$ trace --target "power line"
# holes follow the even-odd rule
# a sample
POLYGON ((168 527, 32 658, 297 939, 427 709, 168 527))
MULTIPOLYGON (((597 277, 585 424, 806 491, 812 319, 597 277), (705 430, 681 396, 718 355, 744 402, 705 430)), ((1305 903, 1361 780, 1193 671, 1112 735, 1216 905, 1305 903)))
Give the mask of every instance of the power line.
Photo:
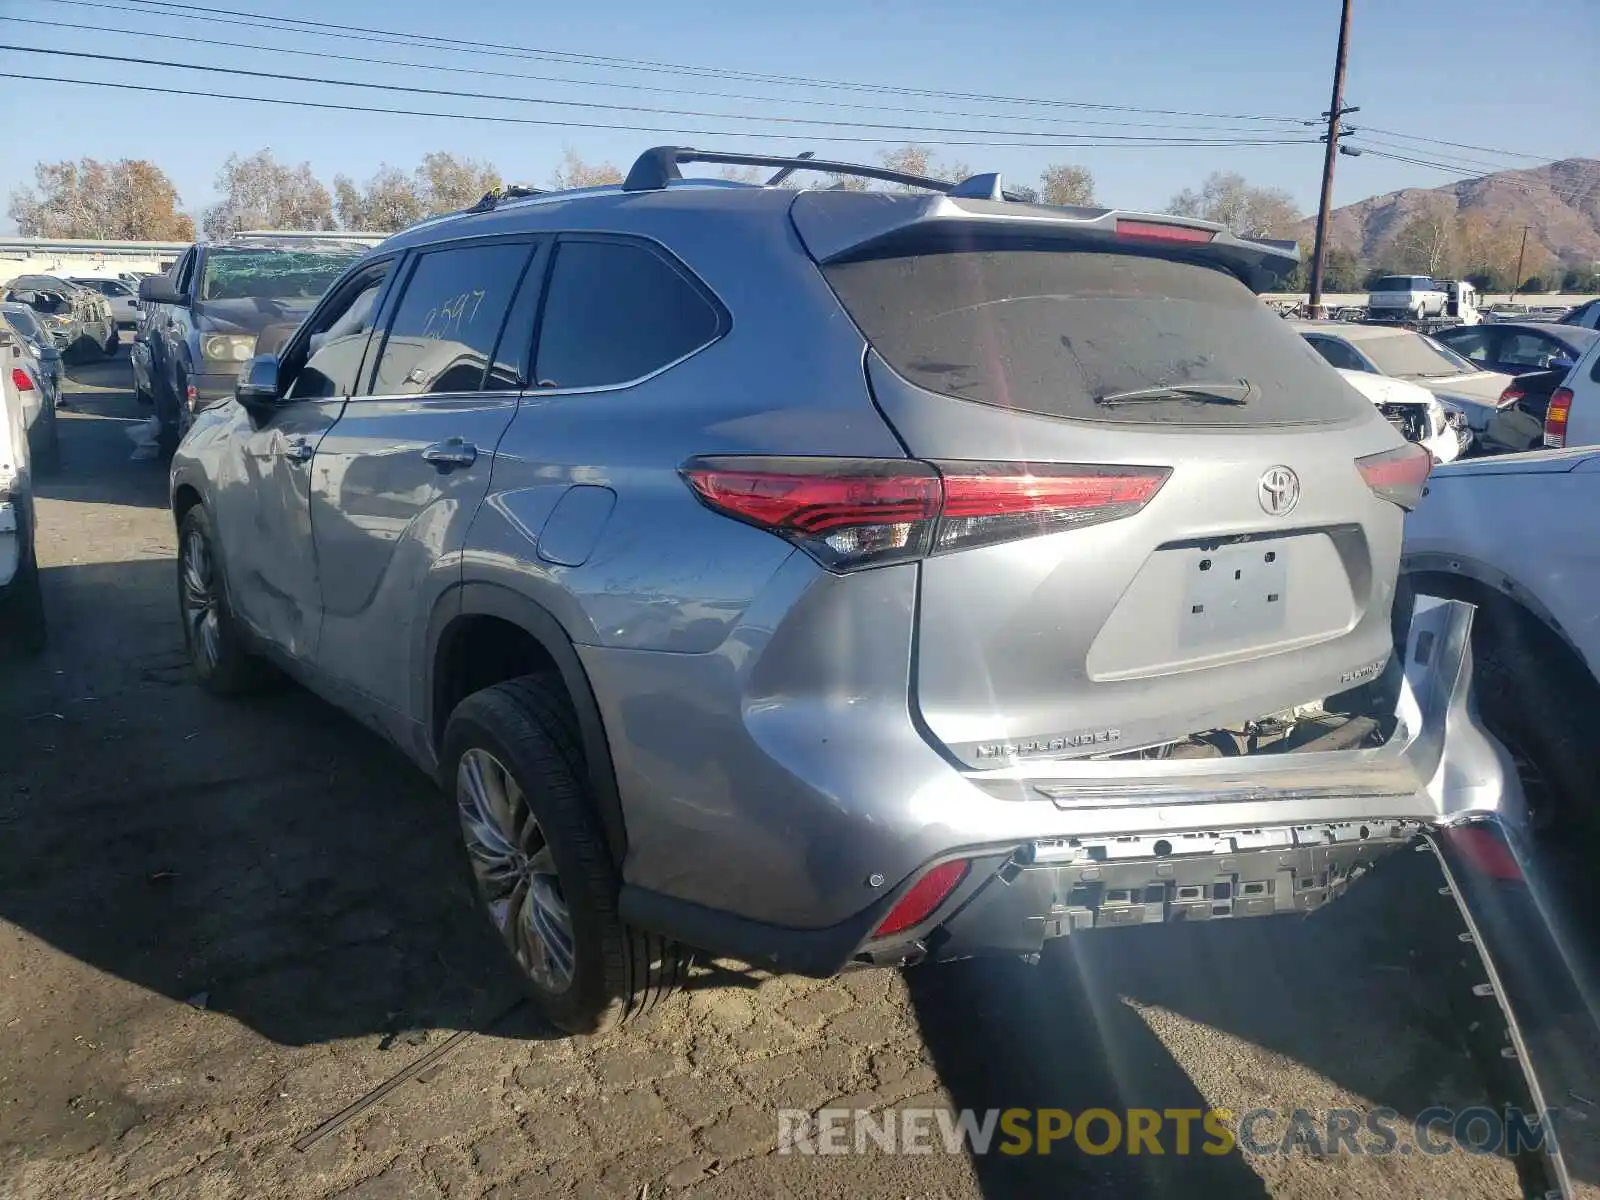
MULTIPOLYGON (((139 92, 247 102, 331 111, 358 112, 386 115, 474 121, 525 126, 590 129, 752 139, 844 142, 882 144, 882 137, 716 129, 694 129, 615 123, 569 121, 484 114, 449 113, 247 95, 152 85, 0 71, 0 78, 32 82, 47 82, 139 92)), ((1080 147, 1141 149, 1193 148, 1192 142, 1140 143, 1121 142, 1064 144, 1059 142, 926 139, 928 145, 966 147, 1064 149, 1080 147)), ((1296 141, 1243 141, 1218 145, 1243 146, 1302 144, 1296 141)))
MULTIPOLYGON (((1347 136, 1359 137, 1364 144, 1387 147, 1392 150, 1416 154, 1425 152, 1395 140, 1369 134, 1364 127, 1358 130, 1347 130, 1347 136)), ((1481 168, 1490 172, 1497 172, 1509 169, 1504 165, 1460 155, 1433 153, 1433 158, 1470 167, 1481 168)))
MULTIPOLYGON (((1442 171, 1465 177, 1465 182, 1473 182, 1488 177, 1477 169, 1468 169, 1434 161, 1424 160, 1386 152, 1365 146, 1362 151, 1364 155, 1442 171)), ((1536 188, 1529 181, 1521 179, 1496 180, 1497 185, 1521 189, 1528 195, 1549 195, 1568 203, 1591 194, 1589 189, 1567 191, 1550 186, 1536 188)))
MULTIPOLYGON (((374 66, 388 66, 485 77, 742 100, 773 104, 815 106, 879 112, 908 112, 926 116, 944 116, 1001 121, 1032 120, 1058 124, 1135 128, 1188 129, 1241 134, 1282 135, 1283 129, 1211 124, 1186 124, 1170 122, 1119 121, 1088 118, 979 112, 861 103, 828 99, 779 97, 529 73, 492 70, 480 67, 406 61, 299 48, 80 23, 1 15, 0 22, 106 34, 117 34, 235 50, 247 50, 374 66)), ((125 11, 122 5, 91 0, 61 0, 78 6, 125 11)))
MULTIPOLYGON (((770 122, 778 124, 922 133, 1065 138, 1078 136, 1047 131, 925 126, 805 117, 768 116, 587 101, 562 100, 356 81, 296 74, 81 51, 0 43, 0 50, 143 66, 178 69, 283 82, 374 90, 391 93, 496 102, 504 102, 703 119, 770 122)), ((1091 136, 1105 142, 1160 143, 1203 146, 1236 145, 1237 139, 1171 137, 1098 133, 1091 136)), ((1068 148, 1081 143, 1063 141, 1056 143, 1068 148)), ((883 141, 884 135, 869 140, 883 141)))
POLYGON ((1368 132, 1383 134, 1407 141, 1452 147, 1460 149, 1473 150, 1510 158, 1518 158, 1541 162, 1549 162, 1558 160, 1564 156, 1511 151, 1408 134, 1402 132, 1370 126, 1363 126, 1368 132))
MULTIPOLYGON (((385 39, 414 39, 404 45, 426 44, 428 48, 516 58, 535 58, 612 69, 624 69, 743 80, 788 86, 806 86, 925 97, 1213 119, 1303 124, 1303 118, 1280 115, 1218 113, 962 92, 694 66, 685 64, 517 46, 486 47, 480 43, 428 34, 395 31, 182 3, 172 0, 126 0, 156 15, 213 20, 218 16, 272 21, 265 27, 282 31, 372 40, 372 35, 385 39)), ((57 3, 71 3, 75 0, 52 0, 57 3)))

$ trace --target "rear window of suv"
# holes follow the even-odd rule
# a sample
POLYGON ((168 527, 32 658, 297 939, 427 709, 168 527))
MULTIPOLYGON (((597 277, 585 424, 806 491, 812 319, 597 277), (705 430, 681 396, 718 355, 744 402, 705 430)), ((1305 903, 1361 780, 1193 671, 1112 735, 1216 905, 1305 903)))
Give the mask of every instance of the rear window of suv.
POLYGON ((979 403, 1051 416, 1103 422, 1224 425, 1333 422, 1364 414, 1363 401, 1233 275, 1194 263, 1126 253, 1006 248, 923 253, 828 264, 823 273, 869 342, 898 373, 925 389, 979 403))

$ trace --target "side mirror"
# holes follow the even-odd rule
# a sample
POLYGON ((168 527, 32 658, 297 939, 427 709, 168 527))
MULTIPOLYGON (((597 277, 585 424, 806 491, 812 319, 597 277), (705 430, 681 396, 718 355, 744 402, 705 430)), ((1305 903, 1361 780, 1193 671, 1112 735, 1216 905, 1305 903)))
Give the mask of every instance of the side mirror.
POLYGON ((142 280, 139 286, 139 299, 144 302, 160 304, 185 304, 186 300, 171 284, 167 277, 153 277, 142 280))
POLYGON ((277 408, 280 403, 279 374, 279 360, 275 354, 260 354, 249 360, 240 375, 236 390, 236 398, 241 405, 254 415, 263 415, 277 408))

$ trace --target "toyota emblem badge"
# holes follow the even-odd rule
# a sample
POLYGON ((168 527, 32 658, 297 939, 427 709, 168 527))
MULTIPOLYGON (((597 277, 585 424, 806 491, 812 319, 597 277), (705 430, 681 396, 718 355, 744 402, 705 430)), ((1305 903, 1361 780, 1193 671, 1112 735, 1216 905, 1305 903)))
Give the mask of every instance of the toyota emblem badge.
POLYGON ((1261 477, 1258 484, 1258 498, 1263 511, 1274 516, 1285 516, 1295 508, 1300 497, 1301 487, 1297 474, 1289 467, 1280 465, 1268 469, 1261 477))

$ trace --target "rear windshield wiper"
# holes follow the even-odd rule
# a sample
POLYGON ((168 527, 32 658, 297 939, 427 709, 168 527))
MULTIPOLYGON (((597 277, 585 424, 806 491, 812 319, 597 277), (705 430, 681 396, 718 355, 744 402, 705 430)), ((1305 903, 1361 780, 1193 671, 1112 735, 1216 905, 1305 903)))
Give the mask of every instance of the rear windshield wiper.
POLYGON ((1150 402, 1172 402, 1202 404, 1220 404, 1238 407, 1244 406, 1255 393, 1255 387, 1246 380, 1241 379, 1236 381, 1226 381, 1161 385, 1105 394, 1094 398, 1097 405, 1108 407, 1131 403, 1150 402))

